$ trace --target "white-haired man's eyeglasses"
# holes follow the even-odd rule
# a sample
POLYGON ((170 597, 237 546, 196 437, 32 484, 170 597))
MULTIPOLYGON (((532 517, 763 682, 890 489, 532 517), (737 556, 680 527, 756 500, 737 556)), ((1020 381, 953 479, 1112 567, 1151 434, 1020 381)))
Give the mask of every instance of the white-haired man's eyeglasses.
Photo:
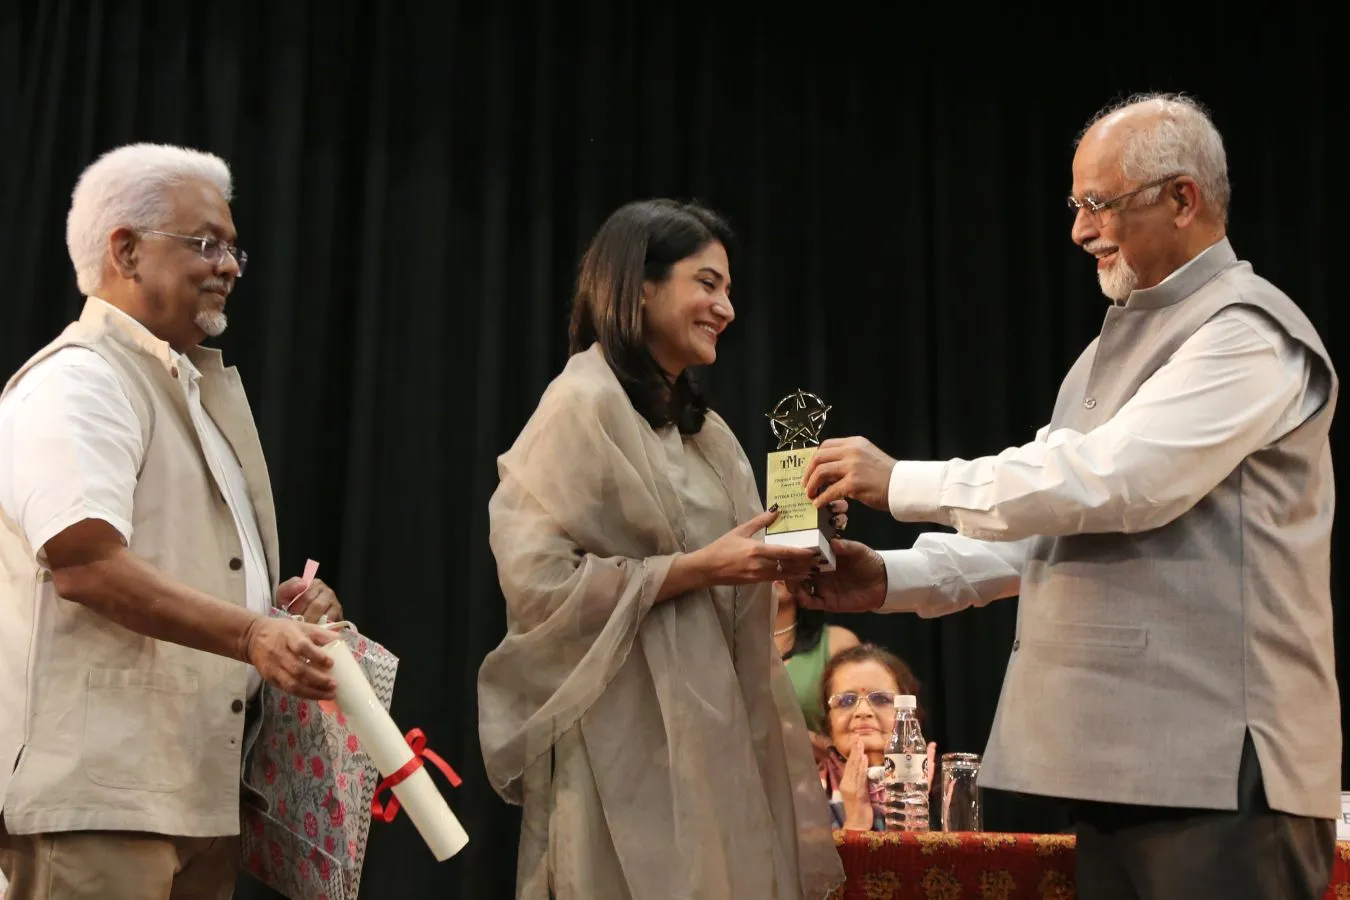
POLYGON ((248 256, 246 252, 233 245, 229 245, 215 238, 207 236, 191 236, 146 229, 139 233, 146 234, 151 234, 173 238, 198 245, 201 258, 214 266, 223 262, 227 252, 235 260, 238 270, 238 275, 242 276, 246 267, 248 256))

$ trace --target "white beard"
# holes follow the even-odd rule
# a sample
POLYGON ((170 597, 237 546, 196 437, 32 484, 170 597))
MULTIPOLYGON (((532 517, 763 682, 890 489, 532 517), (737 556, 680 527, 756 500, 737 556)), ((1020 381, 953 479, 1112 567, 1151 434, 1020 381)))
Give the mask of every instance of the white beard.
POLYGON ((217 337, 225 331, 227 326, 227 316, 223 311, 215 310, 202 310, 196 316, 194 321, 197 327, 208 337, 217 337))
POLYGON ((1116 302, 1124 302, 1136 288, 1139 280, 1137 272, 1131 268, 1117 250, 1115 262, 1105 269, 1099 270, 1097 274, 1100 288, 1106 297, 1116 302))

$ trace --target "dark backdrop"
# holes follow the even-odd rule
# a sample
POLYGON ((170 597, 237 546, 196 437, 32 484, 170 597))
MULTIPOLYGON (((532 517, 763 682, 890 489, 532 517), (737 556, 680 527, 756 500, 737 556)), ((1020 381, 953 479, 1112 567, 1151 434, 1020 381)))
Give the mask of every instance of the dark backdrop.
MULTIPOLYGON (((1030 439, 1047 417, 1062 373, 1099 326, 1104 309, 1091 261, 1068 242, 1070 165, 1074 134, 1097 106, 1131 90, 1188 90, 1209 104, 1228 144, 1234 195, 1230 234, 1237 252, 1302 304, 1339 359, 1341 300, 1330 266, 1350 196, 1345 171, 1347 79, 1342 50, 1321 18, 1240 26, 1108 16, 1069 30, 1038 14, 916 11, 913 4, 746 8, 691 4, 551 3, 166 2, 24 1, 0 12, 0 268, 9 282, 0 322, 0 370, 10 372, 76 314, 80 303, 64 248, 64 215, 77 173, 101 151, 132 140, 178 141, 223 154, 236 172, 235 219, 251 266, 230 303, 231 326, 220 342, 248 385, 274 480, 286 574, 315 557, 356 623, 402 657, 393 710, 401 728, 420 727, 467 780, 447 796, 473 838, 461 856, 437 866, 406 819, 373 826, 363 896, 509 897, 517 816, 485 783, 476 736, 475 671, 505 628, 484 509, 495 484, 494 457, 509 445, 565 357, 565 323, 575 262, 594 228, 621 202, 656 195, 701 198, 728 214, 747 246, 733 273, 738 314, 711 377, 714 400, 756 459, 770 446, 764 411, 798 385, 834 404, 829 433, 866 435, 897 457, 981 456, 1030 439)), ((1013 600, 939 620, 858 615, 845 624, 901 653, 918 671, 941 750, 981 750, 992 718, 1016 614, 1013 600)), ((989 796, 989 828, 1054 829, 1062 825, 1052 810, 989 796)), ((908 546, 918 531, 856 509, 850 534, 883 547, 908 546)), ((1344 424, 1337 424, 1337 461, 1345 462, 1344 424)))

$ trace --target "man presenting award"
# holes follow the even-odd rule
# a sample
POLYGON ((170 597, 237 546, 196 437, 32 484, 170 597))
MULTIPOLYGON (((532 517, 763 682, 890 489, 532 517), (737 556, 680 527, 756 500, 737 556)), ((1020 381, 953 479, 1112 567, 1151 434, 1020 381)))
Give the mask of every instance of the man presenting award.
POLYGON ((803 485, 818 507, 846 495, 888 511, 899 521, 929 521, 956 528, 957 534, 924 534, 911 549, 878 553, 853 542, 836 542, 837 571, 814 578, 817 595, 799 601, 833 610, 911 611, 930 617, 1020 594, 1016 634, 981 773, 983 786, 1062 799, 1075 819, 1078 897, 1171 900, 1322 897, 1330 876, 1339 798, 1342 744, 1328 567, 1335 494, 1328 434, 1338 395, 1338 375, 1315 328, 1291 299, 1238 258, 1225 235, 1229 187, 1222 139, 1201 108, 1183 96, 1150 96, 1099 114, 1082 137, 1073 161, 1072 240, 1096 258, 1099 284, 1110 301, 1103 327, 1064 379, 1049 423, 1031 443, 973 460, 895 462, 862 438, 824 442, 806 468, 803 485))

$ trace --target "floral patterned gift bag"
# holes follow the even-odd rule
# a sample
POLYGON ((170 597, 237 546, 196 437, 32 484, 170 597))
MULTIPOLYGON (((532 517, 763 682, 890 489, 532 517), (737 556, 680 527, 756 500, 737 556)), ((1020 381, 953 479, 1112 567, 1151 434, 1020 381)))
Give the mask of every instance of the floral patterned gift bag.
MULTIPOLYGON (((340 712, 263 685, 260 730, 247 763, 244 782, 268 804, 265 810, 244 798, 241 828, 241 868, 292 900, 357 900, 372 814, 372 802, 381 776, 340 712)), ((390 706, 398 661, 385 647, 362 636, 349 622, 329 624, 348 646, 386 711, 390 706)), ((273 609, 273 616, 287 617, 285 610, 273 609)))

